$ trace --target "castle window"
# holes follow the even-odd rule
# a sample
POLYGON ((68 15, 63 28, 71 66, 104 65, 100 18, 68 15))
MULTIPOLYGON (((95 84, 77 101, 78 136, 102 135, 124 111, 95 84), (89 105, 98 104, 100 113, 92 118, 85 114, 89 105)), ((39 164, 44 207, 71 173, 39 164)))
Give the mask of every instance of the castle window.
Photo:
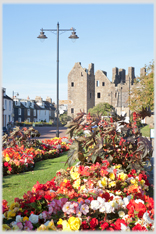
POLYGON ((74 82, 71 82, 71 87, 74 87, 74 82))
POLYGON ((100 93, 97 93, 97 98, 100 98, 100 93))
POLYGON ((74 113, 74 108, 71 108, 71 113, 74 113))
POLYGON ((102 82, 102 86, 105 86, 105 82, 102 82))
POLYGON ((96 81, 96 86, 99 87, 99 81, 96 81))
POLYGON ((83 73, 81 71, 81 76, 83 76, 83 73))
POLYGON ((91 92, 90 94, 90 99, 91 97, 91 92))
POLYGON ((117 93, 115 93, 115 99, 117 97, 117 93))

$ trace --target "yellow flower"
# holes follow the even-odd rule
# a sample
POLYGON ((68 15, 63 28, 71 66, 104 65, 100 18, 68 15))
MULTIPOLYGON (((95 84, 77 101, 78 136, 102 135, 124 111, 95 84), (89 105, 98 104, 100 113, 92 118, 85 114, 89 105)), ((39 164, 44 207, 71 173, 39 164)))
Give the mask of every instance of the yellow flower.
POLYGON ((70 172, 71 177, 74 181, 75 180, 79 178, 79 173, 77 172, 70 172))
POLYGON ((77 187, 79 187, 81 182, 80 178, 78 179, 75 181, 74 180, 73 187, 77 189, 79 188, 77 187))
POLYGON ((43 224, 41 224, 37 229, 37 231, 44 231, 49 229, 43 224))
POLYGON ((70 226, 71 229, 75 231, 78 230, 79 230, 81 223, 80 219, 79 218, 71 217, 68 219, 68 222, 70 226))
POLYGON ((7 224, 3 224, 2 226, 2 230, 6 231, 4 230, 10 230, 11 229, 7 224))
POLYGON ((131 184, 137 185, 137 181, 134 179, 132 179, 130 180, 131 184))
POLYGON ((71 231, 71 229, 69 224, 65 219, 63 222, 62 220, 62 225, 63 231, 71 231))
POLYGON ((80 188, 81 192, 82 191, 86 188, 85 185, 82 185, 80 188))
POLYGON ((63 219, 62 221, 61 217, 57 223, 58 225, 61 224, 62 226, 63 219))
POLYGON ((47 228, 48 228, 52 230, 57 230, 54 224, 53 220, 52 220, 48 223, 47 228))
POLYGON ((26 215, 24 218, 23 216, 23 222, 28 221, 29 221, 29 219, 26 215))
POLYGON ((118 169, 122 167, 122 166, 123 165, 119 164, 114 167, 117 169, 118 169))
POLYGON ((118 178, 119 178, 123 181, 124 181, 128 178, 127 174, 126 174, 122 172, 120 174, 119 172, 118 178))
POLYGON ((7 162, 11 159, 10 158, 8 154, 7 153, 5 159, 7 162))
POLYGON ((110 174, 109 172, 109 177, 111 180, 115 180, 115 174, 111 172, 110 174))
POLYGON ((109 188, 112 187, 116 186, 116 182, 114 181, 113 181, 109 183, 109 188))
POLYGON ((140 183, 142 185, 146 184, 145 183, 145 180, 141 180, 140 183))
POLYGON ((107 185, 107 177, 103 177, 103 179, 101 181, 102 186, 106 187, 107 185))
POLYGON ((7 217, 8 219, 16 216, 16 213, 13 211, 11 210, 7 212, 7 217))
POLYGON ((67 183, 67 179, 64 179, 64 182, 67 183))

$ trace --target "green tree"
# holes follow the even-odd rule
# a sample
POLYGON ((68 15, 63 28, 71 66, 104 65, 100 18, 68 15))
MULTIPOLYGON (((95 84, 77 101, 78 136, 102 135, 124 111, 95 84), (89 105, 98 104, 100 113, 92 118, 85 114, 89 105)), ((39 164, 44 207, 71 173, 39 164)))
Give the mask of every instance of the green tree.
POLYGON ((131 111, 139 111, 143 108, 148 108, 146 109, 154 110, 154 63, 153 61, 149 64, 148 68, 145 64, 146 72, 146 74, 142 76, 136 78, 135 82, 132 88, 130 93, 128 103, 129 101, 129 107, 131 111))
POLYGON ((99 114, 97 115, 107 116, 109 115, 109 111, 110 113, 113 109, 114 111, 114 107, 108 103, 100 103, 98 104, 92 108, 89 109, 88 112, 89 113, 92 115, 96 115, 99 114))

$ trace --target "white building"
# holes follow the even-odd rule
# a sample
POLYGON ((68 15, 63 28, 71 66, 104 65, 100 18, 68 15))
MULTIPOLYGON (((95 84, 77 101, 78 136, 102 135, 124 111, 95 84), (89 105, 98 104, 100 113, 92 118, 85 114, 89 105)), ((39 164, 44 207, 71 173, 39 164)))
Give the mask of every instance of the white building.
POLYGON ((3 101, 2 114, 3 112, 2 116, 3 115, 2 120, 2 124, 4 127, 8 127, 7 126, 8 123, 13 121, 13 101, 11 97, 10 99, 10 97, 6 95, 6 90, 5 88, 1 89, 3 90, 3 98, 2 103, 3 101))
POLYGON ((67 105, 65 105, 61 104, 60 106, 59 104, 59 113, 60 115, 65 113, 65 111, 66 113, 68 109, 67 105))
POLYGON ((49 122, 50 118, 49 117, 49 109, 46 108, 45 103, 41 97, 36 97, 35 100, 38 107, 37 110, 37 122, 44 121, 49 122))

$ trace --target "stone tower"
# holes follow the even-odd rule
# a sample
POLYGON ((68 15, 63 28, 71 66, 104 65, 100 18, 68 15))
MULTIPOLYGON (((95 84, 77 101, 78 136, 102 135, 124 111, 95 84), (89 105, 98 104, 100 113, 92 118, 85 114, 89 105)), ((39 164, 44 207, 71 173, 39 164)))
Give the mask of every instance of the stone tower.
POLYGON ((76 62, 74 66, 70 72, 68 76, 68 100, 70 100, 73 102, 72 103, 68 105, 68 115, 73 117, 77 116, 75 115, 80 112, 80 109, 86 113, 87 113, 89 108, 92 108, 95 104, 95 80, 94 69, 94 65, 93 63, 89 64, 88 69, 82 67, 80 62, 76 62))

